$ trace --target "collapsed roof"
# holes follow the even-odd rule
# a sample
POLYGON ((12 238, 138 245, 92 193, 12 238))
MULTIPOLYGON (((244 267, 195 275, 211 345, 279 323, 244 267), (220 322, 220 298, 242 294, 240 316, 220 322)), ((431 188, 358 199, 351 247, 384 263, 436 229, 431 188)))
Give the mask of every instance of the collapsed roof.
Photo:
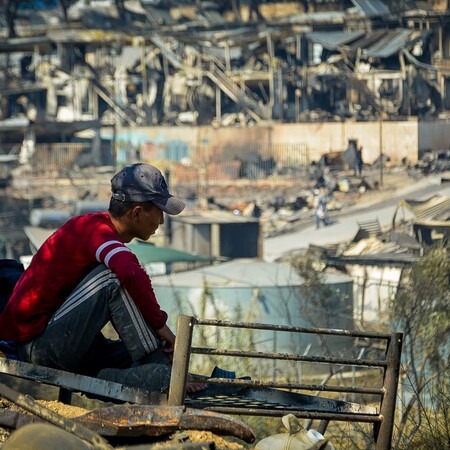
MULTIPOLYGON (((38 19, 34 11, 21 11, 16 26, 17 37, 0 39, 3 59, 15 63, 6 65, 0 77, 3 102, 2 119, 28 113, 16 103, 20 93, 25 95, 43 117, 58 116, 58 109, 63 106, 72 110, 72 121, 100 119, 102 124, 169 125, 184 123, 197 125, 244 126, 268 120, 291 122, 317 120, 341 120, 348 117, 365 120, 383 115, 402 117, 417 115, 425 117, 439 114, 443 106, 442 83, 436 82, 437 66, 433 65, 434 49, 439 46, 432 28, 410 28, 404 25, 405 11, 392 12, 382 0, 358 0, 334 2, 299 2, 296 11, 282 15, 266 13, 271 2, 256 2, 247 19, 234 8, 218 2, 171 2, 170 6, 164 2, 144 1, 75 3, 67 10, 67 23, 61 26, 65 17, 58 8, 39 10, 38 19), (49 101, 65 104, 49 107, 49 101)), ((428 12, 425 20, 436 20, 440 27, 450 19, 447 13, 438 15, 428 12)), ((6 19, 3 23, 3 35, 8 32, 6 19)))

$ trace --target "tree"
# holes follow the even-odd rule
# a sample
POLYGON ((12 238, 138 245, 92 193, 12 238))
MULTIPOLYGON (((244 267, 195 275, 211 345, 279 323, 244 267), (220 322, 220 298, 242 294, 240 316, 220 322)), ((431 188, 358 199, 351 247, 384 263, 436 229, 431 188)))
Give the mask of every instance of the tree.
POLYGON ((404 342, 402 364, 404 384, 401 388, 403 392, 403 401, 400 405, 400 418, 394 438, 393 449, 427 449, 450 448, 450 320, 448 309, 450 302, 450 263, 449 256, 445 248, 441 246, 433 249, 410 269, 406 282, 402 283, 395 299, 391 304, 392 316, 397 318, 398 327, 404 334, 404 342))

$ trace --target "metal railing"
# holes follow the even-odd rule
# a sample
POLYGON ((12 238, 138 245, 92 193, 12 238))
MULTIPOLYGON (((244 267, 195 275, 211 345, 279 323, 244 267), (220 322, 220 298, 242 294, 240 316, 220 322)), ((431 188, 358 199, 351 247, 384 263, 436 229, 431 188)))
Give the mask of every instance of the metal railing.
POLYGON ((302 143, 292 144, 255 144, 250 142, 222 145, 200 145, 192 147, 181 145, 142 148, 136 160, 136 149, 119 145, 117 166, 121 166, 139 161, 146 162, 155 165, 169 173, 172 186, 179 184, 203 182, 210 185, 224 181, 243 179, 244 180, 257 180, 269 177, 276 179, 288 179, 299 178, 310 165, 310 157, 307 145, 302 143))
POLYGON ((72 168, 77 163, 77 159, 82 152, 88 151, 90 146, 86 144, 76 143, 53 143, 45 144, 36 144, 34 153, 31 159, 31 165, 33 173, 42 174, 60 173, 65 170, 72 168))
MULTIPOLYGON (((264 179, 268 177, 284 179, 297 178, 310 164, 309 150, 305 144, 269 144, 238 143, 231 145, 200 145, 193 147, 181 145, 157 147, 150 149, 121 148, 119 143, 116 168, 135 162, 145 162, 156 165, 163 170, 169 171, 172 185, 203 181, 210 184, 218 182, 241 179, 252 180, 264 179)), ((85 168, 114 164, 110 146, 106 144, 96 153, 89 143, 38 143, 29 159, 32 174, 54 177, 67 175, 68 172, 85 168)), ((12 149, 4 147, 2 154, 7 154, 12 149)), ((18 157, 19 150, 16 145, 14 150, 18 157)))
MULTIPOLYGON (((388 450, 391 444, 394 421, 397 387, 399 377, 402 341, 402 333, 388 334, 347 330, 295 327, 242 322, 226 322, 218 320, 201 320, 190 316, 180 315, 178 323, 177 335, 168 405, 190 405, 185 393, 191 357, 195 355, 219 355, 223 357, 231 357, 257 359, 268 359, 316 364, 327 364, 342 371, 342 366, 375 369, 382 372, 381 383, 377 386, 344 386, 325 384, 278 382, 268 379, 246 379, 208 378, 207 383, 211 385, 221 385, 225 387, 240 387, 250 389, 257 389, 262 399, 254 395, 247 405, 237 395, 227 398, 223 395, 213 399, 206 397, 195 402, 195 406, 228 414, 271 416, 281 416, 290 413, 302 418, 322 420, 325 424, 320 425, 324 431, 329 420, 350 422, 373 423, 376 450, 388 450), (297 354, 251 351, 205 347, 196 347, 192 345, 194 331, 201 327, 229 327, 238 329, 267 330, 274 332, 350 338, 367 343, 374 340, 376 350, 373 358, 326 356, 313 356, 297 354), (377 407, 370 407, 363 404, 346 403, 340 400, 322 398, 320 403, 317 394, 322 392, 357 395, 368 403, 373 403, 373 397, 378 398, 377 407), (297 391, 316 391, 315 396, 299 394, 291 397, 289 393, 297 391), (384 343, 384 350, 380 358, 380 343, 384 343), (272 405, 270 401, 276 398, 279 400, 272 405)), ((357 381, 354 376, 352 382, 357 381)))

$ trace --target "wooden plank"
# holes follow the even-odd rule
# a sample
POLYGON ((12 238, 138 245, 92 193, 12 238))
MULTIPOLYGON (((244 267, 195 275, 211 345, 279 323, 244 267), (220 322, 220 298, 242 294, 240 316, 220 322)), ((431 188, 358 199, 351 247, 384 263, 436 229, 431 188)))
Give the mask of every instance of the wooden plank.
POLYGON ((6 358, 0 358, 0 373, 22 378, 45 384, 80 392, 92 394, 99 396, 123 401, 132 403, 145 404, 163 405, 167 403, 167 396, 157 392, 151 392, 113 382, 51 368, 36 365, 6 358))

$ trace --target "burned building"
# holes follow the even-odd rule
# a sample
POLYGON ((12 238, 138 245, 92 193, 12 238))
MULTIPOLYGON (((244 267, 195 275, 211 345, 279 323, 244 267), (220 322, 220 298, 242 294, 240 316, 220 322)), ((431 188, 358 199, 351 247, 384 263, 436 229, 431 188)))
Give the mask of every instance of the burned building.
POLYGON ((28 174, 43 174, 47 177, 88 167, 109 166, 155 154, 168 161, 194 160, 193 152, 202 153, 204 145, 209 145, 209 163, 223 166, 228 164, 239 177, 270 173, 255 166, 255 161, 271 161, 270 174, 298 173, 298 167, 319 159, 323 153, 344 149, 348 140, 370 133, 372 138, 365 143, 366 162, 374 161, 382 152, 398 153, 398 161, 431 148, 442 148, 450 104, 450 58, 449 9, 446 1, 328 0, 227 2, 130 0, 79 1, 55 0, 43 2, 5 0, 0 12, 0 180, 6 186, 15 167, 28 174), (155 127, 179 128, 181 135, 173 146, 135 137, 155 127), (387 142, 386 135, 394 136, 389 125, 394 122, 408 138, 407 149, 398 148, 397 141, 387 142), (280 154, 286 154, 286 148, 273 148, 279 144, 288 145, 290 154, 280 163, 280 154), (184 128, 208 130, 194 136, 184 128), (322 124, 320 130, 307 128, 307 124, 322 124), (371 130, 354 127, 366 122, 371 130), (139 144, 122 137, 132 134, 139 144), (261 154, 261 145, 267 147, 267 153, 261 154), (274 129, 281 124, 291 128, 274 129), (344 131, 339 124, 350 124, 344 131), (256 170, 242 170, 249 165, 256 170), (117 159, 123 151, 127 157, 117 159))
POLYGON ((14 16, 14 37, 8 37, 10 17, 4 13, 2 45, 1 108, 2 121, 22 116, 31 122, 11 126, 19 132, 34 130, 43 119, 48 125, 57 120, 61 140, 69 140, 78 129, 110 125, 170 125, 181 124, 227 126, 234 125, 244 126, 271 120, 287 122, 354 119, 363 120, 404 116, 436 117, 448 110, 449 15, 445 2, 428 2, 428 9, 416 9, 415 2, 350 1, 252 2, 252 9, 243 2, 230 2, 237 7, 226 9, 227 2, 171 2, 171 8, 164 2, 143 0, 120 2, 50 2, 50 7, 42 10, 20 8, 21 2, 14 16))
POLYGON ((233 178, 254 178, 295 173, 326 154, 344 150, 347 143, 364 135, 365 162, 370 163, 385 155, 394 160, 417 159, 422 151, 447 146, 450 66, 449 8, 445 1, 330 0, 226 2, 130 0, 124 1, 54 1, 45 2, 5 1, 0 12, 0 179, 6 185, 14 167, 47 177, 88 167, 110 166, 140 159, 176 162, 178 174, 226 173, 233 178), (270 170, 260 165, 269 161, 270 170), (197 162, 202 154, 208 161, 197 162))

